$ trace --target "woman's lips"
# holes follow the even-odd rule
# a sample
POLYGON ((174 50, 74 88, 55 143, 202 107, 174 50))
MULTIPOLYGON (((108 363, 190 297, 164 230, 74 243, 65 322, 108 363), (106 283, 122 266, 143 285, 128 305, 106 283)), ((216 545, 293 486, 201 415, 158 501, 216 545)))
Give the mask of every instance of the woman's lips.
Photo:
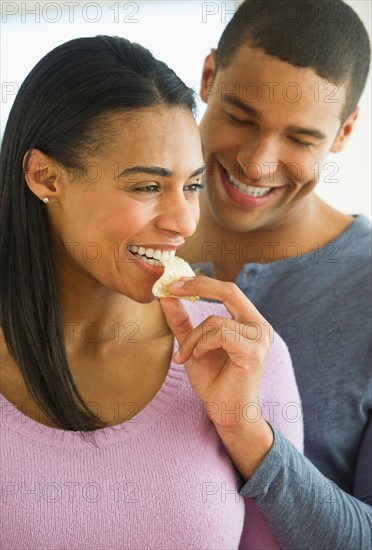
POLYGON ((145 272, 157 278, 158 278, 163 274, 164 270, 164 266, 158 266, 150 264, 138 254, 134 254, 127 249, 125 249, 126 260, 134 263, 141 269, 145 272))

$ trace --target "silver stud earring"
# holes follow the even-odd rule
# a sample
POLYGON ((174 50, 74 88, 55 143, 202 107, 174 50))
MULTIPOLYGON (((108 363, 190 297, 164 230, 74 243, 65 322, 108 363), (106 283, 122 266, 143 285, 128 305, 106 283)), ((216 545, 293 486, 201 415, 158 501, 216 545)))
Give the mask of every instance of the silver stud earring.
POLYGON ((42 199, 45 204, 48 204, 49 202, 49 198, 47 197, 45 197, 42 199))

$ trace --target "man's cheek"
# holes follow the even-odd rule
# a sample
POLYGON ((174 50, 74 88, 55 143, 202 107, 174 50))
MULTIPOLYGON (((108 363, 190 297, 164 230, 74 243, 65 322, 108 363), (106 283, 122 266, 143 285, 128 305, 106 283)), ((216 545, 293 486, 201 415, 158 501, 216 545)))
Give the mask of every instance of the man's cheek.
POLYGON ((285 180, 294 182, 303 185, 310 181, 314 181, 314 175, 310 167, 300 163, 293 161, 282 166, 283 176, 285 180))

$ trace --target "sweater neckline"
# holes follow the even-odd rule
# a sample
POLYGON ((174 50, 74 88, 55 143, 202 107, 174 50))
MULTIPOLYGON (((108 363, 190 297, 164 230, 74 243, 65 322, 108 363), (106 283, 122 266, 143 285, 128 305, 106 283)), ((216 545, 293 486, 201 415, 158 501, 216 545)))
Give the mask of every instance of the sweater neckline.
MULTIPOLYGON (((122 423, 116 425, 86 433, 87 437, 82 436, 81 433, 47 426, 27 416, 0 393, 0 419, 1 427, 11 429, 29 439, 56 447, 89 447, 106 446, 127 440, 147 429, 165 414, 175 401, 186 379, 186 374, 183 365, 179 365, 171 361, 167 374, 160 388, 151 401, 132 418, 122 423)), ((172 357, 177 347, 176 340, 174 338, 172 357)))

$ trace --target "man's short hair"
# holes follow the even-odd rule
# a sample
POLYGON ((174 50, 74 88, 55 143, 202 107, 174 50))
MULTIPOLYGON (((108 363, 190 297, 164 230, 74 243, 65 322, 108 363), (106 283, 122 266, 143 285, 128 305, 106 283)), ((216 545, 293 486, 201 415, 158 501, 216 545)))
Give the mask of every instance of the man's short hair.
POLYGON ((343 122, 356 106, 363 91, 368 74, 370 62, 370 41, 366 30, 358 16, 351 7, 341 0, 245 0, 241 5, 224 31, 219 42, 216 57, 216 70, 226 68, 231 62, 238 49, 243 45, 262 50, 265 54, 287 62, 296 67, 310 68, 321 78, 339 85, 346 84, 348 89, 341 116, 343 122))

